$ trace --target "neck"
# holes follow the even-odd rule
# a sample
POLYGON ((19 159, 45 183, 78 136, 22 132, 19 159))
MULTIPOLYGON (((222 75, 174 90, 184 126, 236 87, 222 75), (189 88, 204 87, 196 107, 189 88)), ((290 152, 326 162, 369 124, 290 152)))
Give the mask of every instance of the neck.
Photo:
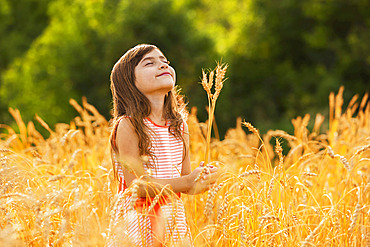
POLYGON ((164 125, 166 120, 164 118, 164 114, 163 110, 164 104, 164 96, 162 95, 160 96, 154 96, 148 97, 149 100, 151 104, 151 112, 149 116, 150 119, 154 122, 161 125, 164 125))

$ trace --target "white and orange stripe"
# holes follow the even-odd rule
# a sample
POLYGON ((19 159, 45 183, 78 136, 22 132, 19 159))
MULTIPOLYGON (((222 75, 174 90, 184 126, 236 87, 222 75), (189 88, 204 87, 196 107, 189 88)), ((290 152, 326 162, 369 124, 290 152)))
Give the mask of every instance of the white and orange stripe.
MULTIPOLYGON (((147 172, 150 166, 151 172, 151 177, 159 179, 167 179, 176 178, 181 176, 182 164, 184 152, 183 142, 178 138, 174 137, 169 131, 168 126, 161 126, 154 123, 147 117, 143 122, 152 130, 150 134, 152 145, 151 150, 156 158, 154 160, 149 160, 149 165, 144 168, 147 172)), ((119 207, 117 212, 115 221, 124 219, 127 227, 127 233, 130 239, 135 246, 153 246, 153 240, 151 234, 151 222, 148 216, 128 210, 132 198, 129 195, 119 207)), ((186 239, 191 240, 190 232, 187 225, 184 206, 181 199, 175 199, 161 206, 162 218, 166 221, 164 226, 165 242, 177 244, 186 239)), ((114 165, 120 180, 120 191, 122 192, 125 188, 124 178, 122 168, 117 160, 114 165)))

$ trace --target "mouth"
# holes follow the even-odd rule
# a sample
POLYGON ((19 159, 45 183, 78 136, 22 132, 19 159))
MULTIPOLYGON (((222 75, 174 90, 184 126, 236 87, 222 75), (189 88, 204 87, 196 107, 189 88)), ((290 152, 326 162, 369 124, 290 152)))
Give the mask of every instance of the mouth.
POLYGON ((165 72, 160 74, 156 77, 158 77, 166 75, 172 76, 169 72, 165 72))

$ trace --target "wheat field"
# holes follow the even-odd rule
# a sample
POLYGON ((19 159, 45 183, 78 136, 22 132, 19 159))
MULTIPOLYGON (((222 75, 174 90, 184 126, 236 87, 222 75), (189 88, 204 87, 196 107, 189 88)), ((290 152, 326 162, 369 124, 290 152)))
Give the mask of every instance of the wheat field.
MULTIPOLYGON (((207 156, 210 162, 220 167, 223 172, 216 185, 208 192, 194 196, 182 195, 193 240, 194 246, 370 246, 370 106, 367 93, 361 98, 354 96, 347 106, 343 105, 343 87, 338 93, 329 95, 329 119, 324 123, 324 116, 318 113, 312 120, 308 114, 292 120, 294 135, 281 130, 271 130, 261 135, 257 128, 248 122, 237 119, 236 128, 229 129, 223 140, 211 139, 207 142, 207 123, 199 123, 196 114, 196 109, 192 109, 188 118, 190 137, 191 162, 194 167, 207 156)), ((117 203, 117 184, 114 179, 108 143, 110 124, 84 97, 80 106, 74 99, 69 102, 80 114, 68 124, 60 123, 52 129, 39 116, 35 118, 50 134, 46 140, 36 129, 33 122, 24 123, 17 108, 9 110, 17 124, 17 130, 2 124, 0 150, 0 246, 106 246, 111 230, 114 208, 117 203)))

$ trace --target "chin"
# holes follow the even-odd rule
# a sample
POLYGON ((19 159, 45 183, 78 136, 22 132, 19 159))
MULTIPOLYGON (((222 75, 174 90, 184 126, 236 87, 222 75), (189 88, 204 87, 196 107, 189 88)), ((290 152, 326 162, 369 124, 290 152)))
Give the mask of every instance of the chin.
POLYGON ((172 86, 164 87, 163 86, 163 90, 165 93, 166 94, 171 91, 174 87, 174 85, 170 85, 172 86))
POLYGON ((174 87, 173 85, 172 87, 168 87, 166 91, 167 91, 167 93, 171 91, 174 87))
POLYGON ((163 88, 169 88, 171 90, 173 87, 174 89, 175 83, 173 82, 168 82, 170 83, 166 83, 166 85, 163 85, 163 88))

